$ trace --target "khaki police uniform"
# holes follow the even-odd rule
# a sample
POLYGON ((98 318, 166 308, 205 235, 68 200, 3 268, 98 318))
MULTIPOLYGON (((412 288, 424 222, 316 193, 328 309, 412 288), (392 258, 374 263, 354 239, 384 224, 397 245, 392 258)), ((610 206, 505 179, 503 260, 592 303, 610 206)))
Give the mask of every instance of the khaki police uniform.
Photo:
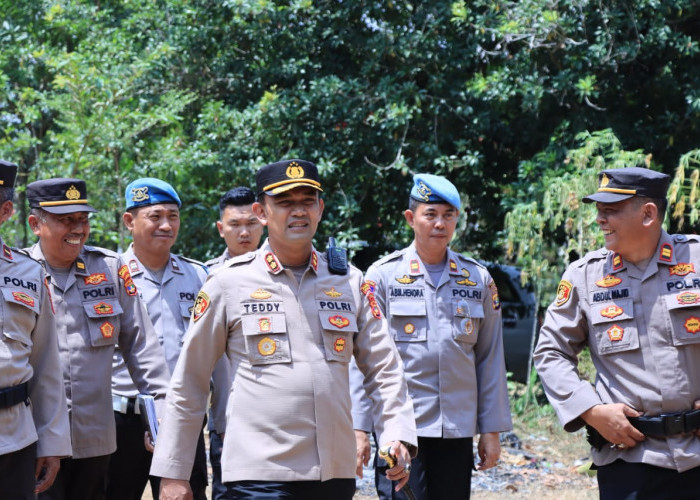
POLYGON ((401 440, 416 444, 415 425, 399 359, 390 339, 372 293, 362 286, 362 274, 352 266, 346 276, 330 274, 325 256, 314 251, 299 285, 291 271, 283 268, 266 242, 261 249, 230 260, 226 267, 211 274, 198 296, 190 329, 168 393, 166 415, 161 427, 151 470, 153 475, 177 479, 187 479, 193 458, 185 452, 193 449, 207 398, 211 370, 225 351, 232 360, 234 376, 227 411, 227 422, 222 463, 223 481, 259 480, 264 481, 323 481, 335 478, 355 478, 355 441, 352 428, 348 378, 348 366, 353 354, 366 377, 366 385, 373 396, 375 427, 381 441, 401 440))
MULTIPOLYGON (((98 247, 84 246, 79 257, 71 268, 64 289, 54 280, 49 279, 56 315, 56 324, 65 390, 70 412, 73 458, 78 459, 112 454, 116 448, 114 418, 110 391, 112 358, 115 346, 118 342, 125 356, 129 370, 141 392, 163 398, 167 389, 168 371, 163 359, 162 351, 153 332, 147 332, 152 326, 137 295, 137 290, 125 264, 118 254, 98 247)), ((40 243, 29 248, 30 255, 44 264, 50 274, 40 243)))
MULTIPOLYGON (((597 404, 624 403, 647 417, 693 409, 693 402, 700 399, 700 258, 700 240, 697 236, 669 235, 663 231, 657 249, 646 269, 640 269, 617 254, 604 249, 594 251, 570 265, 564 274, 555 300, 548 310, 534 358, 549 399, 566 430, 574 431, 585 425, 579 415, 597 404), (576 356, 585 346, 589 347, 597 372, 594 385, 580 379, 576 369, 576 356)), ((628 462, 644 463, 681 472, 700 466, 700 438, 690 433, 658 437, 649 435, 634 447, 622 449, 608 446, 592 450, 595 465, 607 465, 618 459, 628 462)))
POLYGON ((212 271, 219 267, 223 266, 226 262, 228 260, 232 258, 227 248, 222 254, 216 257, 205 262, 205 266, 212 271))
POLYGON ((0 389, 7 389, 27 384, 28 400, 0 409, 0 455, 10 454, 37 442, 37 457, 50 456, 63 457, 71 455, 71 448, 67 407, 63 389, 55 325, 50 293, 46 284, 44 271, 40 264, 19 251, 10 249, 0 240, 0 288, 2 295, 0 302, 2 333, 0 344, 0 389))
MULTIPOLYGON (((499 432, 512 429, 508 398, 503 350, 501 311, 496 287, 487 270, 474 260, 447 249, 447 264, 438 284, 433 283, 413 244, 382 259, 371 266, 366 274, 367 283, 374 287, 379 307, 387 314, 391 334, 402 359, 415 414, 418 437, 466 438, 481 433, 499 432)), ((355 429, 372 430, 371 416, 367 411, 367 399, 357 400, 362 391, 354 390, 353 415, 355 429)))

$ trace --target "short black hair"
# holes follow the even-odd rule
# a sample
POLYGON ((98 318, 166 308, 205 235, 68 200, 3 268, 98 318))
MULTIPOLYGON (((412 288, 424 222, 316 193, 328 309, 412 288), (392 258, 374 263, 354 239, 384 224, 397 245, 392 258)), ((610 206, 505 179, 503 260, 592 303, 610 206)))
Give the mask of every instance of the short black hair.
POLYGON ((659 198, 655 198, 640 196, 636 196, 635 198, 638 206, 642 207, 641 206, 647 203, 651 203, 655 204, 659 213, 659 218, 662 223, 665 218, 665 214, 667 209, 668 203, 666 199, 659 198))
POLYGON ((13 201, 14 197, 15 189, 12 187, 0 187, 0 204, 2 204, 6 202, 7 201, 13 201))
POLYGON ((250 205, 255 202, 255 196, 253 192, 250 188, 243 186, 238 186, 226 192, 220 199, 219 204, 220 213, 223 213, 226 207, 231 206, 241 206, 250 205))

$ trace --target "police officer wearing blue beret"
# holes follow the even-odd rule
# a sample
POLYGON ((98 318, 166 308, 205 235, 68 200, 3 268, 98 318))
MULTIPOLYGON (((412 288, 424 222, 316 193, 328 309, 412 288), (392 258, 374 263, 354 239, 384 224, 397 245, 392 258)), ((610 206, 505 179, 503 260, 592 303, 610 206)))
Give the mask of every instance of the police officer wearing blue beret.
MULTIPOLYGON (((173 186, 157 178, 140 178, 130 183, 125 189, 126 209, 122 220, 132 235, 133 241, 123 255, 152 323, 170 372, 174 371, 188 325, 197 292, 206 278, 206 268, 199 262, 171 253, 179 232, 181 201, 173 186)), ((112 455, 107 498, 111 500, 137 500, 141 498, 148 478, 152 454, 144 448, 143 431, 136 399, 138 392, 126 368, 118 347, 113 360, 112 395, 114 413, 117 429, 117 451, 112 455)), ((195 499, 204 500, 207 483, 207 467, 203 434, 200 433, 195 461, 190 480, 195 499)), ((158 499, 159 485, 158 478, 151 477, 152 496, 158 499)))
POLYGON ((587 426, 601 499, 661 498, 694 499, 699 497, 700 473, 700 274, 700 237, 693 235, 669 235, 663 229, 669 176, 646 168, 630 167, 600 171, 597 192, 583 198, 585 203, 596 203, 598 224, 604 235, 605 247, 589 253, 569 266, 562 277, 555 300, 549 307, 534 356, 536 366, 546 393, 566 431, 573 432, 587 426), (577 370, 578 356, 584 347, 589 347, 596 374, 594 385, 581 378, 577 370))
MULTIPOLYGON (((461 202, 457 188, 444 177, 428 174, 419 174, 414 177, 405 218, 415 235, 412 245, 376 261, 365 274, 366 285, 373 290, 380 308, 388 319, 392 336, 403 361, 409 392, 413 401, 418 437, 418 456, 413 462, 408 484, 417 499, 469 499, 473 461, 472 439, 478 432, 479 471, 495 466, 500 456, 499 432, 512 429, 507 393, 500 306, 496 285, 488 272, 480 263, 448 248, 459 218, 461 202)), ((361 474, 361 462, 369 463, 369 444, 366 431, 373 429, 368 402, 354 372, 352 377, 353 415, 358 451, 357 473, 361 474)), ((390 482, 382 474, 376 474, 377 491, 381 499, 404 499, 404 492, 393 491, 390 482)))

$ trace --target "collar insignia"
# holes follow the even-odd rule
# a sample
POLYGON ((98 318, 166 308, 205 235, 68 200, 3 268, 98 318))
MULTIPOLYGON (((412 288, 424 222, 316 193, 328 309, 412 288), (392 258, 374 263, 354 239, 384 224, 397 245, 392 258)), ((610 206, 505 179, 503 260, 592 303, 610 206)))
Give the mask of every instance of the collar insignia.
POLYGON ((605 277, 595 282, 598 287, 607 288, 615 286, 621 283, 623 279, 610 275, 606 275, 605 277))
POLYGON ((623 265, 623 261, 621 256, 619 254, 615 253, 612 260, 613 265, 612 270, 615 271, 622 269, 623 265))
POLYGON ((264 259, 268 268, 273 274, 277 274, 281 271, 281 267, 279 263, 273 253, 269 252, 265 254, 264 259))
POLYGON ((261 288, 260 288, 250 294, 250 297, 254 299, 263 300, 268 299, 273 295, 268 291, 261 288))
POLYGON ((86 270, 86 266, 84 262, 80 258, 76 260, 76 268, 81 271, 85 271, 86 270))
POLYGON ((179 272, 180 270, 180 269, 179 265, 174 257, 172 258, 171 259, 171 263, 174 270, 175 271, 179 272))
POLYGON ((11 250, 7 245, 3 244, 3 255, 9 260, 13 260, 13 255, 11 250))
POLYGON ((694 264, 692 263, 678 263, 678 264, 669 268, 670 275, 685 276, 691 273, 695 273, 694 264))
POLYGON ((406 285, 411 284, 416 281, 416 278, 412 278, 404 274, 403 277, 399 278, 395 278, 398 283, 406 285))
POLYGON ((311 260, 311 265, 315 272, 316 271, 318 270, 318 257, 316 252, 314 251, 312 251, 311 260))
POLYGON ((419 261, 416 259, 412 259, 410 262, 410 270, 411 274, 420 274, 420 268, 419 261))
POLYGON ((332 298, 337 298, 343 295, 341 294, 343 293, 336 291, 334 287, 331 287, 331 289, 327 291, 324 290, 324 294, 332 298))
POLYGON ((134 273, 139 271, 140 270, 138 264, 138 262, 134 259, 133 259, 129 261, 129 267, 131 272, 134 273))
POLYGON ((664 262, 671 262, 673 257, 673 251, 672 246, 668 243, 664 243, 661 247, 659 259, 660 260, 664 262))
POLYGON ((458 271, 457 265, 455 261, 453 259, 449 259, 449 271, 452 273, 457 273, 458 271))

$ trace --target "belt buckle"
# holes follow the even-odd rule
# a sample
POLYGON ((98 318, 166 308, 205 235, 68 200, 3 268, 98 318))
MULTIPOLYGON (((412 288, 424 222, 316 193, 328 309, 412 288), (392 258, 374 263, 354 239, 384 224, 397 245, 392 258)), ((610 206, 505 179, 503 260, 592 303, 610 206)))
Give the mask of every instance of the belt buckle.
POLYGON ((686 432, 685 418, 685 414, 686 413, 682 412, 667 414, 662 415, 664 430, 667 436, 679 434, 686 432))

